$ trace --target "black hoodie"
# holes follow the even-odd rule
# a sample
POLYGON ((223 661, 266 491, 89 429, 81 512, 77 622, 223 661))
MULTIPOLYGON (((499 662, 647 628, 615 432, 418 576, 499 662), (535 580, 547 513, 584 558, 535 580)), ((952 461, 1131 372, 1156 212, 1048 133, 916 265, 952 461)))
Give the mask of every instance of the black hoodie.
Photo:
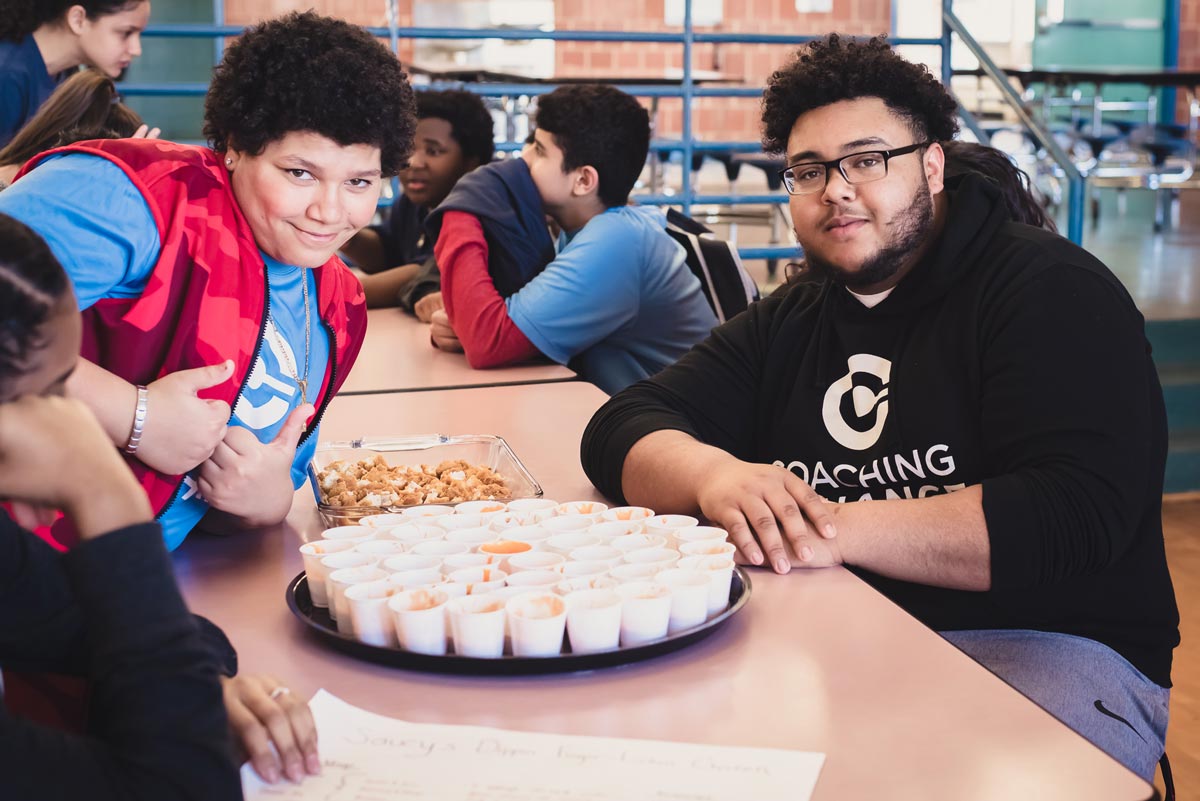
POLYGON ((1161 500, 1166 450, 1165 406, 1140 315, 1125 289, 1103 264, 1059 235, 1008 221, 998 194, 986 180, 971 175, 950 183, 947 222, 933 250, 876 307, 866 307, 842 287, 829 281, 799 283, 782 298, 768 298, 721 327, 673 366, 615 396, 595 415, 583 437, 581 459, 590 478, 609 498, 622 499, 620 474, 631 445, 654 430, 678 429, 747 461, 785 465, 828 499, 843 501, 923 497, 981 483, 991 551, 992 590, 985 592, 954 591, 895 580, 852 566, 855 573, 935 630, 1031 629, 1083 636, 1111 646, 1154 682, 1170 687, 1171 651, 1178 642, 1178 615, 1161 536, 1161 500))

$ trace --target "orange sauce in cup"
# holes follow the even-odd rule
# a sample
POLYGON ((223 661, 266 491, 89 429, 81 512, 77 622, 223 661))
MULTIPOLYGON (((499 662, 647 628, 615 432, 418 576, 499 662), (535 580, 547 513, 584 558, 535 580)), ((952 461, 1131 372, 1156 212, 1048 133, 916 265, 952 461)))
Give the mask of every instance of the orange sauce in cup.
POLYGON ((488 543, 480 546, 479 551, 483 553, 509 555, 526 552, 532 550, 532 545, 529 543, 510 540, 502 540, 496 542, 488 543))

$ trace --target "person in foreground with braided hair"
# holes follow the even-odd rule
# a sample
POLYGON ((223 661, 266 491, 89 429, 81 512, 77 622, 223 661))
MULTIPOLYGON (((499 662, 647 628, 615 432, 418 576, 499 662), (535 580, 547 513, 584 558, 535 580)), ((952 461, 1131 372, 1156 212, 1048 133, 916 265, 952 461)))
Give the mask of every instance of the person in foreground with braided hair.
POLYGON ((956 102, 925 67, 905 61, 881 38, 855 42, 833 35, 816 41, 770 79, 764 97, 764 144, 788 159, 782 173, 797 238, 821 280, 798 281, 784 296, 754 304, 666 370, 616 396, 595 415, 583 437, 582 460, 590 479, 610 498, 672 512, 700 512, 728 530, 746 561, 788 571, 841 564, 1142 777, 1152 779, 1166 737, 1172 651, 1179 641, 1179 620, 1160 525, 1167 434, 1163 398, 1138 309, 1111 271, 1089 254, 1050 231, 1016 222, 998 186, 974 170, 950 178, 942 145, 957 134, 956 102))
MULTIPOLYGON (((0 511, 0 667, 26 675, 51 673, 79 676, 89 681, 86 733, 78 735, 18 717, 0 703, 0 773, 6 799, 132 799, 215 801, 241 798, 235 749, 245 752, 265 780, 297 780, 321 770, 311 712, 272 676, 236 676, 236 655, 220 630, 204 619, 190 615, 177 588, 159 527, 144 493, 89 410, 81 402, 63 397, 65 385, 78 363, 81 328, 69 279, 42 239, 22 223, 0 213, 0 377, 0 494, 11 512, 0 511), (63 555, 29 532, 59 510, 72 520, 81 542, 63 555)), ((8 672, 3 690, 9 706, 19 706, 20 683, 8 672)))
MULTIPOLYGON (((67 385, 67 394, 89 405, 146 490, 169 549, 177 547, 197 524, 219 533, 278 524, 286 516, 316 444, 319 418, 353 366, 365 332, 366 312, 361 285, 334 254, 372 218, 383 181, 400 170, 409 155, 415 123, 412 90, 398 61, 383 45, 358 26, 310 13, 290 15, 252 27, 227 49, 206 97, 204 129, 212 148, 135 139, 82 142, 41 155, 0 196, 0 210, 25 222, 45 239, 70 276, 84 322, 83 359, 67 385)), ((69 541, 70 534, 56 526, 56 540, 69 541)))

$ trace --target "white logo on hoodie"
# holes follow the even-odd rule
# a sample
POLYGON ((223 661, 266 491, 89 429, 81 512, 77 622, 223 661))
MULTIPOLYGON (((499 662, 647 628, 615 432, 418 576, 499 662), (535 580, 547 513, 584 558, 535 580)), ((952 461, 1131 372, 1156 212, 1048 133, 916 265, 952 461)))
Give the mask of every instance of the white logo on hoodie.
POLYGON ((824 397, 822 412, 824 423, 831 436, 844 447, 860 451, 870 448, 878 441, 886 421, 889 407, 888 399, 891 365, 889 360, 870 354, 856 354, 848 358, 848 373, 831 385, 824 397), (858 374, 867 374, 877 377, 882 385, 877 393, 868 386, 856 384, 855 379, 858 374), (843 398, 850 394, 855 419, 848 421, 843 414, 843 398), (865 431, 861 430, 873 413, 875 418, 873 425, 865 431))

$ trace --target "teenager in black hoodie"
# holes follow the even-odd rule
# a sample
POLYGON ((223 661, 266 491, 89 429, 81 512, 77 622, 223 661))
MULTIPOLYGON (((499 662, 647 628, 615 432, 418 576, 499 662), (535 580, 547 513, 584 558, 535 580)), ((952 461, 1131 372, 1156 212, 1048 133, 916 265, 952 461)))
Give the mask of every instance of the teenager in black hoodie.
POLYGON ((791 215, 809 267, 824 277, 752 306, 670 368, 616 396, 596 414, 583 438, 583 464, 594 483, 610 497, 667 511, 698 511, 727 528, 747 561, 788 569, 843 564, 1144 777, 1152 777, 1165 737, 1172 648, 1178 643, 1178 616, 1161 538, 1161 500, 1166 444, 1164 405, 1139 312, 1116 278, 1091 255, 1051 232, 1012 222, 997 187, 977 174, 946 178, 942 147, 957 131, 955 102, 926 69, 897 57, 883 39, 849 44, 834 35, 814 43, 771 79, 764 98, 765 145, 787 155, 791 215))

